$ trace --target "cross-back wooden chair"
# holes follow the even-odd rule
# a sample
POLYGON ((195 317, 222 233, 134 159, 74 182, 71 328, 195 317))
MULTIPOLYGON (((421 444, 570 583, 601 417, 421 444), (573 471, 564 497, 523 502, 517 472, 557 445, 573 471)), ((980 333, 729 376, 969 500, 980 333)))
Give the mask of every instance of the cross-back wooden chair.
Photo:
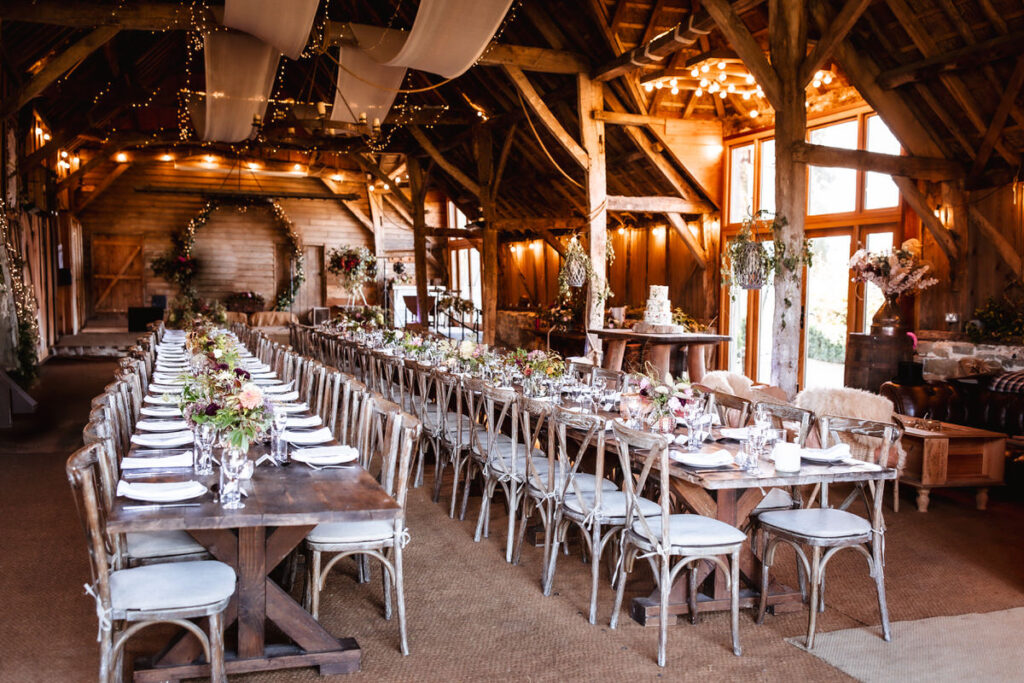
POLYGON ((714 408, 722 425, 728 427, 741 427, 747 425, 751 413, 752 403, 747 399, 720 391, 712 391, 708 399, 708 410, 714 408))

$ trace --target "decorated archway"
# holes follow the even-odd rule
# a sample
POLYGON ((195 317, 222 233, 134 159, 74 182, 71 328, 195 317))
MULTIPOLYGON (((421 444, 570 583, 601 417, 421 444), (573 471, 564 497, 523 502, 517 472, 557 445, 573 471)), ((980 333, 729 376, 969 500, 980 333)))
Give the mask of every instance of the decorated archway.
POLYGON ((275 296, 275 310, 287 310, 292 304, 305 278, 303 246, 293 224, 277 200, 261 198, 208 198, 204 205, 182 230, 172 235, 172 249, 150 262, 153 272, 179 288, 180 295, 187 299, 196 299, 198 295, 193 285, 200 266, 192 255, 196 232, 206 224, 215 210, 222 206, 231 206, 241 213, 255 207, 265 207, 270 210, 276 227, 285 234, 291 261, 291 279, 275 296))

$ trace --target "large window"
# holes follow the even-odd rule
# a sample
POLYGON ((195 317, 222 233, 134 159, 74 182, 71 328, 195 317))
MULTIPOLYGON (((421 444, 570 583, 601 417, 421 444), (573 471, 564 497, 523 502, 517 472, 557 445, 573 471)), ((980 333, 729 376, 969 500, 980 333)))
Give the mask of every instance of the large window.
MULTIPOLYGON (((804 226, 814 252, 813 265, 803 273, 801 347, 801 387, 842 386, 847 333, 868 331, 872 315, 883 302, 877 287, 851 283, 848 259, 861 246, 873 250, 889 248, 898 237, 899 193, 890 176, 847 169, 808 167, 808 206, 804 226)), ((726 367, 762 382, 769 382, 774 341, 774 292, 771 287, 756 291, 735 290, 723 293, 723 322, 733 340, 729 345, 726 367)), ((728 224, 724 229, 724 241, 737 232, 748 211, 774 210, 775 180, 775 146, 771 130, 734 141, 728 148, 728 224)), ((815 144, 899 155, 901 146, 878 116, 869 110, 810 122, 807 140, 815 144)))
MULTIPOLYGON (((458 294, 461 298, 471 300, 477 309, 482 309, 482 289, 480 253, 475 247, 467 246, 456 246, 449 251, 450 289, 458 294)), ((448 223, 450 227, 463 228, 466 224, 466 216, 450 201, 448 207, 448 223)))

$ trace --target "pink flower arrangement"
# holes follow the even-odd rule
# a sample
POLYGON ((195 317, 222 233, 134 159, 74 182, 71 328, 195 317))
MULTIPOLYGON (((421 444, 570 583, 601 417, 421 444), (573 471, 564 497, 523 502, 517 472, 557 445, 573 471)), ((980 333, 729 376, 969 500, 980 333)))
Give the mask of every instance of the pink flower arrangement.
POLYGON ((238 401, 240 406, 245 409, 252 409, 264 403, 263 391, 255 383, 246 383, 241 389, 238 395, 238 401))
POLYGON ((849 265, 855 282, 869 282, 878 286, 886 297, 897 297, 911 290, 923 290, 937 283, 938 279, 926 277, 931 267, 921 262, 919 257, 921 246, 919 240, 907 240, 900 248, 891 251, 871 252, 861 248, 852 256, 849 265))

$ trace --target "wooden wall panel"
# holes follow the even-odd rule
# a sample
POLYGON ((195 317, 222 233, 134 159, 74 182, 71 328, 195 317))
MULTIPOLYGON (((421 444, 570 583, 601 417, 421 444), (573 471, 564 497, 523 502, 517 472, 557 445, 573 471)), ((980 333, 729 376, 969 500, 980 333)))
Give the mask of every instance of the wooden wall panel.
POLYGON ((667 121, 663 133, 659 131, 659 137, 669 149, 670 153, 680 161, 690 175, 717 206, 721 206, 724 197, 722 189, 723 175, 723 132, 722 121, 718 120, 681 119, 667 121))

